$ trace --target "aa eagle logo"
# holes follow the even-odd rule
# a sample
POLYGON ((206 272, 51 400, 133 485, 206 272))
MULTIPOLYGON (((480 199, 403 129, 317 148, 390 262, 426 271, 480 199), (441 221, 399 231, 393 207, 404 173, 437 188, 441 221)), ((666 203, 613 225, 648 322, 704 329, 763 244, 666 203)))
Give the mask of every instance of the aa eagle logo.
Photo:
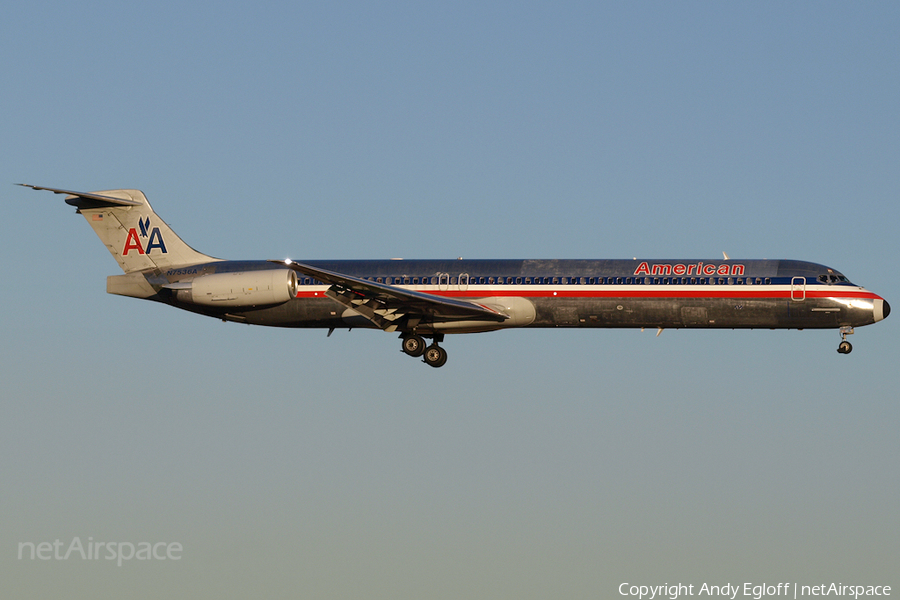
POLYGON ((123 256, 127 256, 130 250, 137 250, 139 254, 150 254, 153 249, 158 249, 162 254, 166 254, 167 250, 159 228, 157 227, 150 228, 151 222, 149 217, 138 219, 140 235, 134 227, 130 228, 126 240, 123 250, 123 256), (141 237, 147 240, 146 246, 141 243, 141 237))

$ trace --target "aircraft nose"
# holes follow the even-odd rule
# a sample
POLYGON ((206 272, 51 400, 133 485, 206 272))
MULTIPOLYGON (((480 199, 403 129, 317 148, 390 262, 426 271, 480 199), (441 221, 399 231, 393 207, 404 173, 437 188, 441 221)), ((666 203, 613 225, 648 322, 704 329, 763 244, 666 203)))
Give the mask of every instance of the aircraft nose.
POLYGON ((885 300, 880 298, 874 301, 874 309, 873 313, 874 321, 877 322, 887 318, 890 313, 890 304, 885 300))

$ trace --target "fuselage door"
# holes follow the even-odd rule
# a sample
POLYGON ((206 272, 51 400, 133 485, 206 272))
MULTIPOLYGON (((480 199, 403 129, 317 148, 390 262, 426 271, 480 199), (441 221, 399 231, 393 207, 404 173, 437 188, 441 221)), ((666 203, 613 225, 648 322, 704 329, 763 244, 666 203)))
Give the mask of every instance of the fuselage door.
POLYGON ((469 275, 466 273, 461 273, 458 280, 459 290, 462 291, 467 291, 469 283, 469 275))
POLYGON ((793 277, 791 281, 791 300, 799 302, 805 300, 806 296, 806 281, 805 277, 793 277))

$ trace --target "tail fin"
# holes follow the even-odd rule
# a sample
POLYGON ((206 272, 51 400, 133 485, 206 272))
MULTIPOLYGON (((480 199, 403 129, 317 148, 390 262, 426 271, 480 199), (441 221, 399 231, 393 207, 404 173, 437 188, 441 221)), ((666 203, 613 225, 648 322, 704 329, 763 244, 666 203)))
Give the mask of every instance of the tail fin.
POLYGON ((65 201, 78 209, 119 264, 125 273, 154 269, 163 269, 220 260, 198 252, 189 246, 175 234, 163 220, 156 215, 143 193, 137 190, 120 189, 85 193, 30 185, 19 184, 37 190, 44 190, 67 195, 65 201))

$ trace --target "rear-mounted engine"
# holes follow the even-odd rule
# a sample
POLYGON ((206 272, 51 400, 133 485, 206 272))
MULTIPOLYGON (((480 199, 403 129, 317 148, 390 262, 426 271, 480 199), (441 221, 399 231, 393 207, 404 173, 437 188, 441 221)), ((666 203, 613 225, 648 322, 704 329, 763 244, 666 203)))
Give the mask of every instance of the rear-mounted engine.
POLYGON ((209 306, 248 307, 274 305, 284 303, 295 297, 297 292, 297 277, 295 271, 286 269, 212 274, 199 276, 186 284, 174 285, 177 301, 209 306))

